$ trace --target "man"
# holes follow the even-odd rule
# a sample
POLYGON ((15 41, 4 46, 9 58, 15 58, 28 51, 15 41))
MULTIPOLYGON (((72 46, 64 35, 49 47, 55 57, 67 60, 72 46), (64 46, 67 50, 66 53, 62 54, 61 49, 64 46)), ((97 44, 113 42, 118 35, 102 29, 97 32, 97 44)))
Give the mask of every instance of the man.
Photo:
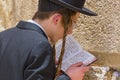
POLYGON ((84 76, 85 72, 89 70, 89 67, 85 66, 80 62, 72 65, 67 69, 67 71, 56 76, 55 75, 56 71, 55 64, 55 60, 54 56, 52 52, 52 48, 49 42, 48 43, 48 38, 49 38, 54 46, 59 39, 64 38, 64 41, 66 36, 66 35, 72 33, 72 28, 71 23, 72 25, 72 20, 75 20, 77 12, 92 16, 96 16, 97 14, 83 7, 85 2, 85 0, 39 0, 39 6, 38 10, 33 17, 33 20, 25 21, 20 21, 17 25, 17 26, 11 29, 4 31, 0 33, 0 80, 54 80, 54 78, 57 80, 82 80, 84 76))

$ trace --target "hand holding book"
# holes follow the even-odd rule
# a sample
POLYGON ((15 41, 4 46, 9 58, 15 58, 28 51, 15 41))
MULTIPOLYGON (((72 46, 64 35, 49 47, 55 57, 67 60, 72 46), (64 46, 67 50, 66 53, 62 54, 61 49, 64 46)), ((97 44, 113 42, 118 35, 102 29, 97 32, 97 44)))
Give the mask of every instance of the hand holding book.
MULTIPOLYGON (((88 65, 95 61, 97 58, 95 56, 88 52, 83 49, 80 45, 75 39, 72 35, 68 35, 66 39, 65 52, 62 63, 62 70, 65 71, 66 71, 66 70, 69 66, 78 62, 83 62, 84 65, 88 65)), ((59 41, 56 45, 56 56, 58 60, 58 56, 59 57, 62 45, 62 41, 59 41)))

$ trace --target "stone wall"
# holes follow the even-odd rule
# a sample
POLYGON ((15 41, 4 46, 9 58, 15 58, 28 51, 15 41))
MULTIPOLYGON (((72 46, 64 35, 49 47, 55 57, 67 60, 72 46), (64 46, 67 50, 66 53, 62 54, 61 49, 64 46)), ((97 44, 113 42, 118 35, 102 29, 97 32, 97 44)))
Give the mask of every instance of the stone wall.
POLYGON ((81 16, 80 17, 78 20, 77 26, 79 26, 76 30, 76 35, 82 45, 83 46, 87 49, 90 50, 104 52, 115 53, 119 53, 120 51, 120 22, 119 24, 120 20, 120 0, 113 0, 115 1, 111 0, 87 0, 88 2, 87 1, 87 6, 88 6, 93 10, 98 13, 98 16, 96 17, 81 16))
POLYGON ((120 22, 120 0, 87 0, 86 7, 88 7, 92 9, 94 11, 98 13, 98 16, 96 17, 89 17, 81 14, 76 25, 77 26, 75 30, 74 28, 74 35, 76 38, 84 48, 85 49, 89 51, 98 57, 99 61, 98 59, 97 65, 108 66, 118 68, 120 68, 120 63, 119 65, 120 57, 120 22))
POLYGON ((26 20, 31 19, 34 13, 37 9, 37 4, 38 0, 0 0, 0 23, 1 21, 0 25, 7 29, 16 25, 16 23, 20 20, 26 20))
MULTIPOLYGON (((94 17, 91 17, 81 14, 80 15, 76 24, 75 23, 74 35, 75 37, 79 42, 83 48, 89 51, 95 55, 98 59, 93 65, 96 66, 106 66, 117 69, 119 72, 120 70, 120 62, 119 64, 120 58, 120 0, 87 0, 87 2, 85 5, 85 6, 98 13, 98 16, 94 17)), ((31 19, 33 15, 37 9, 37 4, 38 0, 0 0, 0 31, 10 28, 16 25, 16 23, 20 20, 26 20, 31 19)))

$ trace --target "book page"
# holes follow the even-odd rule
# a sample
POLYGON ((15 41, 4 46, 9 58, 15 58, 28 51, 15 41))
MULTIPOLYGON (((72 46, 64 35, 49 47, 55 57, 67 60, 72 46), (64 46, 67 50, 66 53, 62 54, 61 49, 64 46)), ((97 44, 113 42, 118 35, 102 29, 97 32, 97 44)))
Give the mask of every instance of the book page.
MULTIPOLYGON (((84 50, 83 49, 80 45, 75 39, 72 35, 68 35, 66 38, 65 52, 64 55, 62 63, 62 70, 64 70, 64 71, 71 65, 78 62, 83 62, 84 65, 88 65, 97 59, 96 58, 95 56, 94 56, 90 53, 84 50)), ((60 55, 62 45, 62 41, 59 41, 56 45, 56 54, 57 60, 60 55)))

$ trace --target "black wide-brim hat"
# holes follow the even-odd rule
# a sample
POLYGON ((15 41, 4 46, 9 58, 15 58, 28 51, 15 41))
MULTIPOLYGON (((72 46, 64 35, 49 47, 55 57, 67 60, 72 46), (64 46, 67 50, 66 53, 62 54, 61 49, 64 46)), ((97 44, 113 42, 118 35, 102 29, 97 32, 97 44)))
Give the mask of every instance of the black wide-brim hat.
POLYGON ((94 12, 84 7, 85 1, 87 0, 39 0, 39 5, 38 10, 44 12, 54 11, 59 10, 65 8, 67 8, 71 10, 85 14, 91 16, 96 16, 98 15, 94 12))

